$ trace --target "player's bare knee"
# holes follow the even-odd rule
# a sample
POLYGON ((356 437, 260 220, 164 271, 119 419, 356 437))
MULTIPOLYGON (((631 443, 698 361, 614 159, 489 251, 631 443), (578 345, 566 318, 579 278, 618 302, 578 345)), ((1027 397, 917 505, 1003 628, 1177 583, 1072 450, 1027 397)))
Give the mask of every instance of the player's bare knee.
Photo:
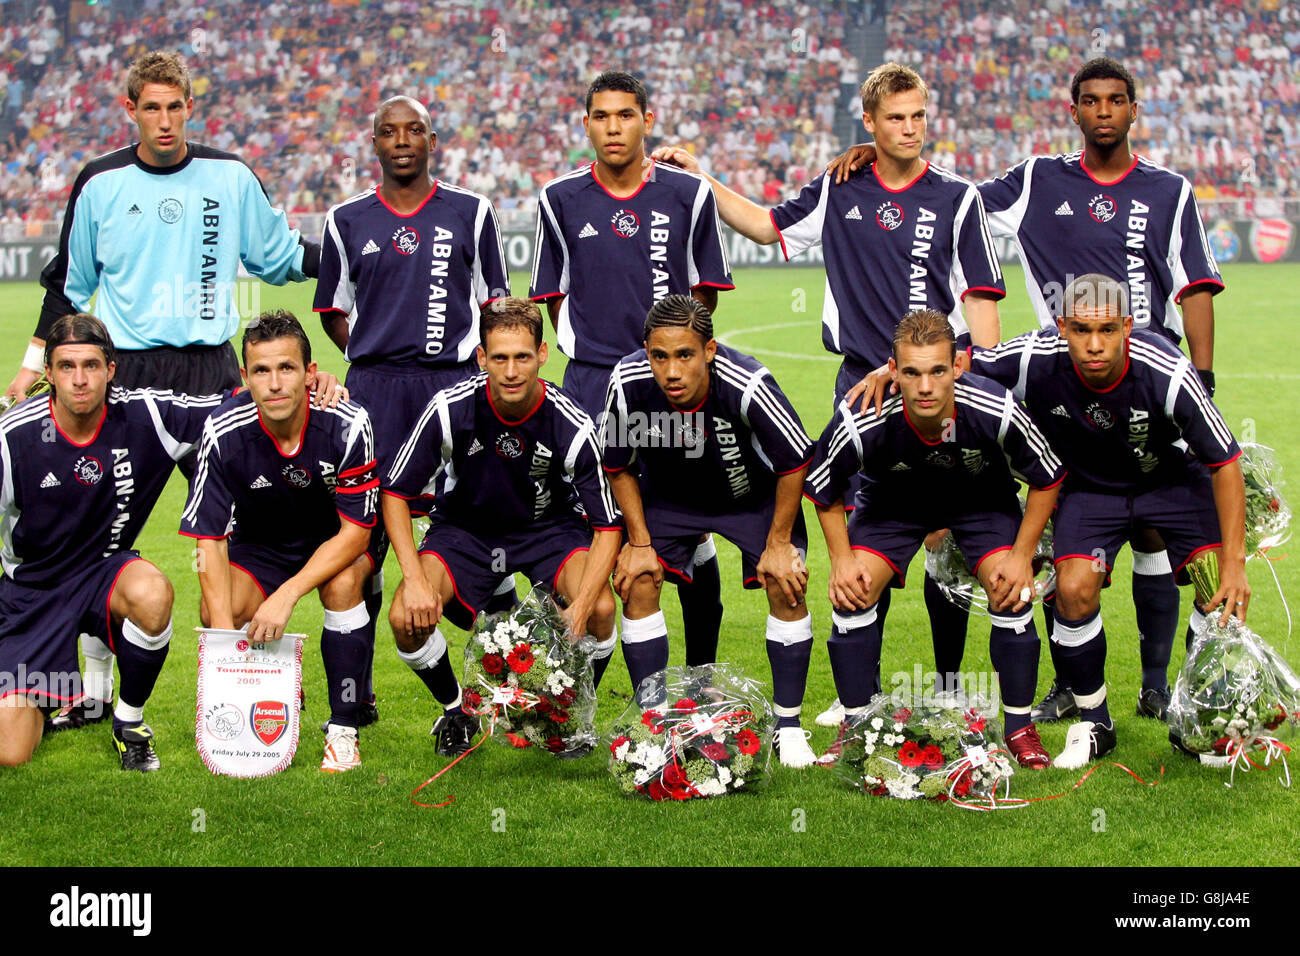
POLYGON ((808 612, 803 595, 797 595, 797 600, 793 605, 778 583, 770 580, 766 587, 770 615, 778 620, 785 621, 795 621, 807 616, 808 612))
POLYGON ((605 588, 598 596, 588 623, 588 632, 598 639, 604 639, 609 637, 613 631, 617 610, 617 606, 611 589, 605 588))
POLYGON ((1100 582, 1088 579, 1086 575, 1070 575, 1064 578, 1058 578, 1056 593, 1056 602, 1057 612, 1063 619, 1076 620, 1090 616, 1100 608, 1100 582))
POLYGON ((29 763, 42 738, 43 716, 40 710, 20 695, 13 695, 0 701, 0 767, 14 767, 29 763))
POLYGON ((627 599, 624 603, 624 614, 630 618, 637 619, 651 615, 659 610, 662 582, 656 581, 652 575, 643 574, 636 577, 633 582, 627 599))
POLYGON ((320 595, 325 610, 339 611, 348 610, 363 602, 362 589, 367 577, 366 570, 354 563, 321 586, 320 595))
POLYGON ((157 634, 164 630, 171 619, 174 597, 173 585, 157 568, 137 561, 130 569, 134 572, 128 577, 125 573, 119 583, 125 605, 122 616, 132 621, 143 631, 150 634, 157 634))

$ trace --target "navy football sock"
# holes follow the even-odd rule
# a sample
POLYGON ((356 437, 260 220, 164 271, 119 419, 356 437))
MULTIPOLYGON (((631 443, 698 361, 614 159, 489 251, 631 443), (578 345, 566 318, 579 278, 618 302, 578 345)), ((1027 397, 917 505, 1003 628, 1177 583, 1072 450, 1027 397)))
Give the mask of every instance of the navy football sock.
POLYGON ((1039 641, 1033 618, 1033 609, 1030 605, 1017 615, 1010 612, 992 613, 991 618, 990 649, 991 663, 997 672, 1004 708, 1005 730, 1010 734, 1030 723, 1029 714, 1037 684, 1039 652, 1039 641))
POLYGON ((799 717, 804 696, 812 649, 812 622, 810 614, 793 622, 786 622, 769 615, 766 622, 766 647, 772 674, 774 711, 777 718, 776 727, 800 726, 799 717))
POLYGON ((598 689, 612 657, 613 651, 618 642, 618 632, 616 627, 610 637, 603 640, 592 637, 597 641, 595 651, 593 655, 593 689, 598 689))
POLYGON ((1054 682, 1058 688, 1068 689, 1070 685, 1062 660, 1060 645, 1053 639, 1056 625, 1055 598, 1055 591, 1044 597, 1043 605, 1049 653, 1052 665, 1054 682))
POLYGON ((342 611, 325 610, 321 639, 321 650, 327 682, 330 710, 330 723, 356 729, 364 682, 366 663, 373 643, 369 616, 364 602, 350 609, 342 611))
POLYGON ((923 586, 924 598, 929 617, 936 672, 944 683, 943 690, 955 690, 960 683, 960 671, 964 653, 969 612, 955 605, 944 596, 938 585, 927 571, 923 586))
MULTIPOLYGON (((621 622, 624 661, 628 669, 634 696, 643 681, 648 677, 666 668, 668 664, 669 650, 666 621, 662 611, 658 611, 644 618, 631 620, 623 616, 621 622)), ((654 706, 658 701, 638 701, 643 706, 654 706)))
POLYGON ((491 614, 507 612, 513 609, 517 604, 518 597, 513 573, 501 582, 497 590, 485 603, 483 609, 485 613, 491 614))
POLYGON ((720 593, 720 577, 716 551, 711 541, 698 549, 690 584, 680 583, 677 589, 682 611, 686 661, 689 666, 697 666, 716 662, 720 628, 723 611, 720 593), (712 552, 707 558, 701 558, 699 552, 707 548, 712 552))
POLYGON ((880 691, 880 660, 882 643, 876 610, 877 604, 863 611, 851 612, 832 611, 833 629, 827 646, 835 685, 842 706, 847 709, 858 709, 867 705, 872 697, 880 691))
MULTIPOLYGON (((158 635, 148 635, 129 618, 122 621, 121 638, 116 643, 117 662, 120 678, 118 697, 119 705, 125 704, 130 709, 142 709, 152 693, 167 656, 173 631, 171 619, 158 635)), ((128 726, 139 721, 127 720, 128 726)))
POLYGON ((373 667, 375 648, 375 622, 379 620, 379 615, 382 609, 383 596, 382 587, 379 593, 369 595, 365 602, 367 612, 369 616, 368 638, 369 642, 362 691, 361 700, 365 702, 373 702, 376 698, 373 683, 373 667))
POLYGON ((1061 676, 1069 680, 1076 702, 1081 710, 1080 719, 1111 726, 1111 719, 1106 702, 1105 673, 1106 639, 1100 611, 1087 617, 1075 620, 1061 618, 1058 611, 1053 641, 1058 647, 1062 666, 1061 676))
POLYGON ((460 706, 460 687, 450 662, 445 639, 436 627, 421 647, 412 653, 399 650, 399 656, 419 677, 448 714, 463 713, 460 706))
POLYGON ((1133 595, 1140 641, 1139 645, 1142 668, 1142 688, 1163 690, 1168 684, 1168 669, 1179 622, 1180 596, 1166 552, 1146 553, 1133 551, 1134 570, 1132 581, 1133 595))

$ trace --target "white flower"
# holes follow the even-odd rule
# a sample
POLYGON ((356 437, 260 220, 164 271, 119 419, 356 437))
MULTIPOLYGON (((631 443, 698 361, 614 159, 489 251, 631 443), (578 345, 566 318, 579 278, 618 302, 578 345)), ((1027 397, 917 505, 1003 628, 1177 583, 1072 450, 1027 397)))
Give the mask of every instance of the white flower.
MULTIPOLYGON (((895 732, 900 732, 904 730, 904 724, 900 722, 896 722, 892 725, 895 732)), ((902 738, 898 738, 901 742, 902 738)))
POLYGON ((871 728, 877 731, 881 730, 884 725, 884 721, 881 718, 877 717, 871 720, 871 728))
POLYGON ((648 783, 653 775, 652 771, 645 769, 640 769, 634 775, 634 784, 638 786, 643 786, 648 783))
POLYGON ((630 741, 625 741, 616 748, 613 754, 616 760, 623 761, 625 760, 630 746, 630 741))
POLYGON ((732 775, 729 769, 724 766, 719 766, 717 780, 724 786, 730 782, 732 778, 732 775))
POLYGON ((869 756, 874 753, 875 747, 872 743, 867 743, 865 746, 865 754, 869 756))
MULTIPOLYGON (((874 744, 879 740, 880 734, 869 731, 865 735, 865 740, 867 744, 874 744)), ((888 744, 889 739, 889 735, 886 735, 884 743, 888 744)))
POLYGON ((720 795, 725 793, 726 787, 717 779, 710 779, 694 785, 696 790, 706 797, 720 795))

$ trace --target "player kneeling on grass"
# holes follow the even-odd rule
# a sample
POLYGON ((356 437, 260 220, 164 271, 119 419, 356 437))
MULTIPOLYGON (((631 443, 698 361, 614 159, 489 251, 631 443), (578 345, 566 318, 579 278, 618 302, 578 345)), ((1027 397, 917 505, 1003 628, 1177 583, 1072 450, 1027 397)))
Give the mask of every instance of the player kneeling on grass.
POLYGON ((777 720, 774 742, 783 765, 801 767, 816 762, 799 722, 811 652, 812 626, 805 602, 807 537, 799 501, 812 446, 793 408, 766 368, 749 356, 715 343, 710 310, 689 295, 670 295, 654 305, 644 322, 645 349, 624 357, 613 370, 602 427, 603 462, 629 531, 614 573, 614 585, 623 601, 623 650, 633 687, 668 664, 667 625, 659 603, 665 572, 677 584, 689 584, 697 541, 702 534, 716 532, 742 549, 744 587, 767 589, 767 648, 772 669, 777 720))
MULTIPOLYGON (((152 771, 160 767, 143 711, 167 655, 172 629, 173 588, 164 574, 129 548, 166 483, 173 462, 189 453, 218 397, 191 399, 168 392, 111 387, 116 368, 114 347, 102 322, 88 314, 74 314, 56 320, 45 343, 45 372, 53 393, 32 397, 0 417, 0 646, 0 766, 28 762, 42 738, 42 709, 79 705, 83 699, 77 655, 77 634, 82 630, 104 635, 117 658, 122 682, 112 721, 112 738, 125 770, 152 771)), ((109 704, 96 700, 95 717, 109 704)))
POLYGON ((1022 766, 1042 769, 1051 762, 1029 717, 1037 678, 1039 647, 1031 606, 1034 551, 1055 504, 1064 469, 1041 432, 1007 389, 979 376, 961 374, 952 330, 944 314, 922 309, 904 316, 895 333, 889 372, 902 394, 887 401, 879 415, 871 411, 854 414, 846 399, 818 441, 805 492, 816 504, 831 558, 830 594, 835 628, 827 645, 837 691, 848 718, 862 712, 879 688, 881 641, 875 606, 887 587, 902 587, 905 569, 929 532, 949 527, 966 561, 988 593, 991 620, 990 657, 1000 682, 1008 748, 1022 766), (868 502, 860 497, 846 528, 843 496, 853 474, 861 469, 873 484, 868 502), (1030 485, 1023 517, 1017 497, 1016 476, 1030 485))
POLYGON ((249 389, 228 400, 206 423, 196 472, 182 519, 181 533, 197 538, 202 624, 215 628, 246 628, 250 642, 268 642, 282 637, 298 599, 317 589, 325 610, 321 642, 331 710, 321 770, 339 773, 360 765, 357 731, 362 686, 374 630, 361 592, 372 566, 364 553, 377 517, 378 479, 370 420, 364 409, 347 401, 326 409, 309 407, 309 392, 317 376, 307 336, 295 317, 283 311, 264 313, 244 331, 242 375, 249 389))
POLYGON ((457 627, 468 628, 506 573, 522 572, 536 584, 548 584, 566 605, 563 613, 574 636, 590 634, 597 640, 595 679, 598 684, 617 639, 614 627, 615 603, 608 583, 621 540, 622 521, 601 468, 594 423, 560 388, 538 377, 547 356, 539 308, 526 300, 505 297, 483 308, 477 355, 482 374, 436 393, 398 454, 383 489, 383 520, 403 574, 388 615, 400 655, 446 709, 433 726, 438 754, 452 756, 466 752, 479 728, 478 718, 465 713, 445 639, 436 626, 444 615, 457 627), (418 549, 413 538, 409 502, 419 496, 433 496, 429 528, 418 549))

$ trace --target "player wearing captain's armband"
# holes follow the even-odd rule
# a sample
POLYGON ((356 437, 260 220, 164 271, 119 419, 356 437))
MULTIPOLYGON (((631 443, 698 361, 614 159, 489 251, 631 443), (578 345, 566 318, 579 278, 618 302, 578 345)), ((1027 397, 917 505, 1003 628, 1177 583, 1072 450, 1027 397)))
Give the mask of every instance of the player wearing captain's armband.
POLYGON ((436 626, 444 616, 458 626, 468 628, 504 574, 524 573, 536 584, 546 583, 567 604, 563 613, 574 635, 591 634, 597 642, 595 679, 598 684, 618 637, 614 628, 615 602, 608 583, 622 534, 622 520, 602 471, 594 423, 562 390, 538 377, 547 355, 539 309, 526 300, 504 298, 482 312, 478 358, 483 374, 435 394, 399 451, 384 486, 382 515, 403 575, 388 616, 400 654, 445 710, 433 726, 438 754, 453 756, 469 750, 479 721, 465 712, 445 638, 436 626), (410 502, 431 497, 430 526, 418 548, 411 531, 410 502))
POLYGON ((668 663, 667 625, 659 604, 663 578, 679 584, 690 580, 698 536, 712 532, 734 543, 743 553, 743 586, 767 590, 766 646, 772 669, 776 715, 775 746, 783 765, 804 767, 816 761, 799 723, 812 643, 811 619, 805 603, 807 538, 799 499, 812 447, 795 411, 766 368, 749 356, 715 342, 710 312, 694 298, 675 294, 656 303, 645 320, 645 349, 624 357, 613 371, 602 427, 605 468, 628 527, 628 540, 621 550, 613 581, 625 605, 622 623, 624 654, 634 688, 668 663))
POLYGON ((1051 762, 1028 715, 1035 690, 1039 649, 1031 605, 1034 551, 1055 503, 1065 469, 1042 434, 1007 389, 977 375, 962 375, 950 326, 942 314, 928 310, 909 313, 898 325, 889 373, 902 394, 885 403, 882 413, 854 412, 844 402, 820 438, 804 489, 816 505, 831 557, 830 593, 835 627, 828 645, 836 688, 847 719, 863 711, 879 687, 880 632, 876 605, 887 587, 902 587, 904 572, 926 535, 938 528, 950 528, 969 567, 988 592, 991 616, 990 655, 999 677, 1009 748, 1023 767, 1043 768, 1051 762), (869 500, 844 521, 844 494, 853 475, 861 469, 875 484, 869 500), (1022 517, 1016 494, 1016 476, 1029 485, 1028 502, 1022 517))

